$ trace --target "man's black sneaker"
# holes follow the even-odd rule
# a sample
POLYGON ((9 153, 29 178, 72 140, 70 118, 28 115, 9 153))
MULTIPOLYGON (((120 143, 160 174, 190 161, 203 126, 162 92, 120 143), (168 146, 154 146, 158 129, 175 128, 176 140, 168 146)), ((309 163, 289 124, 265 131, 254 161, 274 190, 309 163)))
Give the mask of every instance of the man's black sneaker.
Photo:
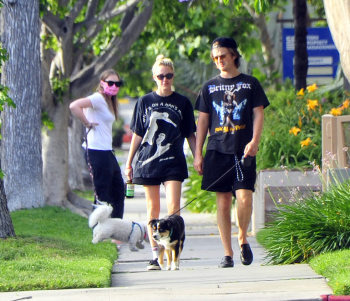
POLYGON ((161 268, 158 262, 158 259, 153 259, 155 260, 151 260, 148 265, 147 268, 147 270, 161 270, 161 268))
POLYGON ((235 266, 234 265, 234 263, 232 257, 228 256, 224 256, 222 259, 221 263, 220 263, 219 267, 223 268, 227 268, 235 266))
POLYGON ((252 263, 253 259, 253 254, 252 252, 249 244, 242 244, 241 247, 241 253, 240 258, 243 265, 250 265, 252 263))

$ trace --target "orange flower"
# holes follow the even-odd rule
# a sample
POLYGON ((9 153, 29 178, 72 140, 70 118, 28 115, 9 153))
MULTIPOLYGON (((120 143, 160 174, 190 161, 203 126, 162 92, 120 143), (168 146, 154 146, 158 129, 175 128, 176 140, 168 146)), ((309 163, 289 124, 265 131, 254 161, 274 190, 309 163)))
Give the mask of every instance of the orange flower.
POLYGON ((304 88, 303 88, 299 90, 296 95, 299 96, 304 96, 304 88))
POLYGON ((321 115, 323 112, 322 104, 319 104, 319 111, 321 115))
POLYGON ((315 110, 315 109, 318 105, 318 100, 314 100, 308 99, 307 102, 307 107, 309 111, 314 110, 315 110))
POLYGON ((336 116, 340 116, 342 112, 342 109, 340 108, 332 108, 330 112, 331 115, 336 116))
POLYGON ((293 136, 297 136, 297 134, 302 130, 300 128, 294 127, 288 131, 290 132, 288 133, 295 135, 293 136))
POLYGON ((313 92, 318 88, 316 83, 314 83, 314 84, 307 87, 307 89, 309 93, 313 92))
POLYGON ((302 124, 302 119, 300 115, 298 118, 298 124, 299 128, 301 128, 303 123, 302 124))
POLYGON ((300 142, 301 146, 302 147, 307 146, 311 143, 311 139, 309 136, 308 138, 300 142))
POLYGON ((342 106, 345 108, 349 108, 350 104, 350 102, 347 98, 343 103, 342 106))
POLYGON ((320 125, 320 120, 318 118, 312 117, 312 120, 318 125, 320 125))

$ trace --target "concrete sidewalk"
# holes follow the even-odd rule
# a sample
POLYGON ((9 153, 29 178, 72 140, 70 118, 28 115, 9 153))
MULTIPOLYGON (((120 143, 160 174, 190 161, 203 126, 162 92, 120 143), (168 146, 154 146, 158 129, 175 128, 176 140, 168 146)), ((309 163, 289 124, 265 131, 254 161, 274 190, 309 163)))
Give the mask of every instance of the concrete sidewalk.
MULTIPOLYGON (((147 263, 151 259, 151 251, 148 244, 145 249, 138 252, 130 252, 126 244, 121 246, 119 259, 113 269, 112 286, 122 289, 118 295, 119 300, 150 300, 154 299, 181 300, 261 300, 271 301, 278 300, 322 300, 321 295, 332 294, 332 290, 327 286, 325 278, 318 275, 306 264, 279 266, 264 266, 264 250, 256 241, 254 237, 248 238, 254 254, 254 262, 249 266, 243 266, 239 259, 239 250, 237 242, 237 228, 233 227, 233 242, 235 267, 224 269, 218 267, 223 255, 223 250, 216 223, 216 217, 211 214, 193 214, 185 209, 181 212, 186 224, 186 238, 181 258, 180 271, 146 271, 147 263)), ((144 220, 145 216, 137 212, 136 208, 146 209, 141 196, 126 201, 125 218, 135 220, 144 220)), ((165 204, 163 204, 163 216, 165 216, 165 204)))
MULTIPOLYGON (((153 300, 209 301, 224 300, 274 301, 295 300, 322 300, 321 295, 327 295, 332 294, 332 290, 327 286, 326 281, 322 276, 318 275, 306 264, 279 266, 264 266, 264 250, 256 241, 254 237, 248 237, 254 254, 254 262, 249 266, 243 266, 239 259, 239 251, 236 239, 237 229, 233 227, 233 242, 235 267, 224 269, 217 267, 223 255, 223 251, 214 215, 210 214, 193 214, 184 209, 181 213, 185 220, 186 226, 186 238, 179 271, 146 271, 147 263, 151 258, 151 251, 148 243, 144 249, 137 252, 130 252, 127 244, 122 244, 119 256, 113 268, 112 279, 112 287, 104 289, 73 289, 67 290, 0 293, 0 301, 16 301, 29 299, 35 301, 91 301, 124 300, 132 301, 153 300)), ((146 220, 146 205, 142 188, 137 186, 135 199, 125 199, 125 219, 137 221, 146 220)), ((162 216, 166 215, 165 211, 166 207, 164 198, 162 198, 162 216)))

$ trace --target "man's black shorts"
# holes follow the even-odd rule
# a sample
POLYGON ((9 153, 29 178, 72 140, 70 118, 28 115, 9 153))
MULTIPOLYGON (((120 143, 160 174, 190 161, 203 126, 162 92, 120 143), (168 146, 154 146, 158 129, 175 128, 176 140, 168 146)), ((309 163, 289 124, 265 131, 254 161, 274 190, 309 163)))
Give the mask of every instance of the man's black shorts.
POLYGON ((235 190, 244 189, 255 191, 256 173, 256 161, 254 156, 250 166, 246 167, 242 166, 241 159, 243 154, 234 155, 232 154, 225 154, 208 150, 204 158, 202 186, 200 187, 204 190, 215 192, 232 192, 235 196, 235 190))

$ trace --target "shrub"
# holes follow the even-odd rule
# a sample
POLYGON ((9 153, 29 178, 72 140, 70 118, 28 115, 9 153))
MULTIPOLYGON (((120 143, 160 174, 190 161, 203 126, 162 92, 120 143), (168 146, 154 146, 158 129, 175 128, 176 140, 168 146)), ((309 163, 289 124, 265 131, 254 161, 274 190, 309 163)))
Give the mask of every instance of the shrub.
POLYGON ((342 183, 337 182, 331 185, 330 189, 319 194, 315 193, 305 199, 296 199, 290 205, 276 204, 278 212, 273 215, 273 221, 269 222, 258 234, 258 241, 266 248, 268 264, 286 264, 307 262, 312 258, 320 254, 337 250, 345 249, 350 247, 350 206, 348 201, 349 197, 350 184, 350 180, 347 180, 342 183))

